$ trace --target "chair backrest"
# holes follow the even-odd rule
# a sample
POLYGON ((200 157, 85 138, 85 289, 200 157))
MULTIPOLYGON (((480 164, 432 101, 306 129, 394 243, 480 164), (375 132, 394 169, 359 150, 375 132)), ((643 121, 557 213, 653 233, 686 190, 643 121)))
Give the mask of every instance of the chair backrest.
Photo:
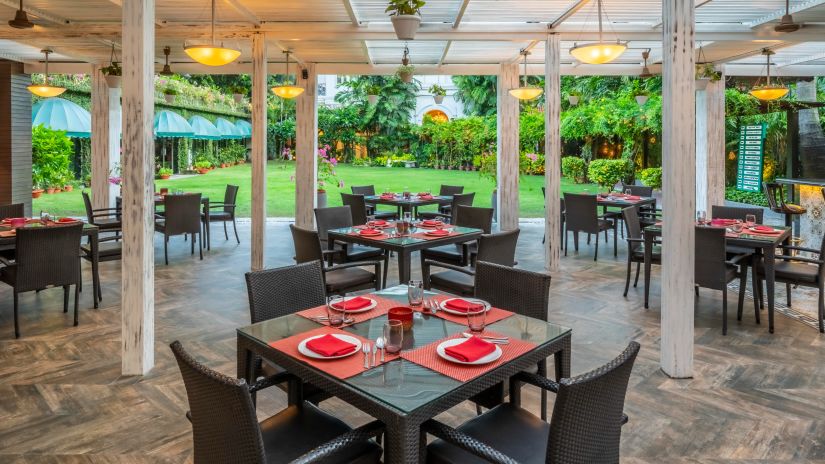
POLYGON ((631 195, 646 197, 653 197, 653 187, 646 186, 640 185, 624 185, 622 190, 630 190, 631 195))
POLYGON ((164 209, 165 233, 168 235, 190 234, 199 233, 201 229, 201 193, 187 193, 183 194, 166 195, 164 198, 164 209))
POLYGON ((94 214, 92 204, 88 193, 85 190, 81 192, 87 217, 87 221, 91 224, 94 224, 94 214))
POLYGON ((292 234, 295 251, 295 257, 297 264, 315 261, 321 261, 323 255, 318 233, 313 230, 304 229, 296 226, 290 223, 290 229, 292 234))
MULTIPOLYGON (((643 239, 642 235, 641 224, 638 212, 638 206, 632 206, 623 209, 622 211, 623 219, 625 224, 627 237, 633 239, 643 239)), ((631 241, 628 246, 631 252, 635 251, 643 245, 639 242, 631 241)))
POLYGON ((50 286, 76 285, 80 280, 79 267, 81 239, 83 224, 78 224, 33 228, 26 227, 17 229, 15 258, 16 266, 16 291, 21 292, 36 290, 50 286))
POLYGON ((782 185, 777 183, 763 182, 763 189, 770 208, 773 210, 779 210, 783 208, 785 203, 784 193, 784 189, 782 185))
POLYGON ((620 442, 623 419, 623 411, 629 378, 640 346, 635 340, 616 358, 603 366, 579 376, 561 379, 552 414, 546 462, 553 464, 617 464, 620 460, 620 442))
POLYGON ((712 205, 711 210, 711 216, 712 218, 745 220, 746 215, 751 214, 756 217, 756 222, 759 224, 763 223, 764 213, 764 209, 760 207, 734 207, 728 206, 712 205))
POLYGON ((454 225, 471 228, 481 229, 486 234, 491 233, 493 215, 495 211, 491 208, 487 208, 467 206, 459 205, 454 213, 455 219, 454 225))
MULTIPOLYGON (((560 214, 563 220, 564 217, 565 209, 565 202, 564 197, 560 198, 560 214)), ((546 198, 546 189, 545 187, 541 187, 542 193, 543 198, 546 198)))
POLYGON ((352 220, 352 224, 359 225, 364 225, 367 221, 367 210, 364 195, 358 194, 348 194, 341 191, 342 204, 350 207, 350 209, 352 220))
POLYGON ((515 253, 520 229, 516 229, 508 231, 491 234, 483 234, 479 239, 478 250, 476 260, 507 266, 513 266, 515 263, 515 253))
POLYGON ((477 261, 475 271, 475 297, 485 300, 496 307, 512 311, 519 314, 546 321, 548 320, 549 293, 551 278, 549 274, 539 273, 483 261, 477 261))
POLYGON ((368 196, 372 196, 376 194, 374 185, 367 185, 363 186, 352 186, 351 188, 352 194, 368 196))
POLYGON ((442 184, 440 187, 439 194, 441 196, 452 196, 458 194, 462 194, 465 186, 455 186, 442 184))
POLYGON ((714 289, 722 289, 727 283, 725 278, 726 270, 726 248, 725 229, 721 228, 707 227, 695 227, 695 282, 698 286, 714 289))
POLYGON ((232 378, 215 371, 201 364, 185 351, 178 340, 169 345, 177 361, 186 389, 191 416, 193 440, 194 462, 216 464, 252 463, 262 464, 266 463, 265 449, 254 406, 245 380, 232 378))
POLYGON ((567 229, 573 231, 582 231, 592 233, 598 233, 598 227, 597 201, 595 195, 586 194, 564 193, 566 225, 567 229))
POLYGON ((472 206, 474 199, 475 192, 469 193, 458 193, 453 195, 451 203, 451 224, 455 224, 458 207, 463 206, 472 206))
POLYGON ((25 209, 23 203, 15 203, 17 204, 0 205, 0 219, 9 218, 19 218, 25 216, 25 209))
POLYGON ((249 272, 245 273, 248 294, 251 323, 255 323, 325 304, 325 285, 320 261, 313 261, 304 263, 272 269, 249 272))
POLYGON ((239 187, 235 185, 227 185, 226 187, 224 199, 224 212, 226 212, 234 215, 235 210, 234 205, 236 205, 237 195, 239 187))
POLYGON ((323 242, 327 242, 327 234, 328 230, 346 227, 350 227, 353 225, 351 211, 349 206, 341 206, 339 207, 316 208, 314 209, 319 239, 323 242))

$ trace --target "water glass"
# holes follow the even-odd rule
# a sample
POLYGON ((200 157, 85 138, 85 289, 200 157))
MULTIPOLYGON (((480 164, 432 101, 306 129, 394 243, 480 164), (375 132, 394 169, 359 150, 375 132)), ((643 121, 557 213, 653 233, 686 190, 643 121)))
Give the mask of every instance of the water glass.
POLYGON ((327 314, 329 325, 332 327, 338 327, 343 325, 345 316, 344 312, 333 307, 333 302, 342 304, 347 300, 345 295, 340 301, 337 297, 327 297, 327 314))
POLYGON ((736 221, 736 222, 732 224, 731 228, 735 233, 739 233, 742 231, 743 225, 740 221, 736 221))
POLYGON ((40 220, 42 224, 46 225, 51 219, 51 217, 49 213, 41 210, 40 213, 40 220))
POLYGON ((624 190, 624 194, 627 196, 631 196, 632 194, 632 190, 628 188, 624 190))
POLYGON ((486 324, 486 308, 483 308, 479 311, 467 311, 467 319, 468 327, 471 332, 479 333, 484 331, 486 324))
POLYGON ((756 216, 753 214, 747 214, 745 217, 745 221, 746 225, 750 227, 756 224, 756 216))
POLYGON ((409 200, 411 196, 411 193, 409 187, 405 186, 403 190, 403 197, 404 199, 409 200))
POLYGON ((408 287, 408 302, 410 306, 414 307, 421 306, 423 303, 424 290, 423 287, 423 281, 419 280, 410 280, 408 287))
POLYGON ((387 353, 393 354, 397 353, 402 349, 404 334, 402 322, 397 320, 389 320, 383 324, 383 336, 387 353))
POLYGON ((704 225, 707 221, 706 211, 702 210, 698 210, 696 214, 697 222, 700 225, 704 225))
POLYGON ((408 233, 409 228, 409 224, 405 221, 401 220, 395 222, 397 236, 399 237, 403 237, 407 235, 408 233))

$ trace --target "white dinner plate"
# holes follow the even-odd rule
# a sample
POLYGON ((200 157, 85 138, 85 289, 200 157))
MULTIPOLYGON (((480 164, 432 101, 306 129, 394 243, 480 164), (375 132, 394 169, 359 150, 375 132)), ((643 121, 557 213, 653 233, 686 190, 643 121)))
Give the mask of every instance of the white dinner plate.
MULTIPOLYGON (((371 298, 367 297, 362 297, 371 301, 371 303, 366 307, 355 310, 342 310, 337 308, 333 308, 347 314, 354 314, 361 313, 369 311, 373 309, 377 306, 377 301, 371 298)), ((342 302, 343 298, 339 297, 332 300, 330 303, 334 305, 342 302)))
POLYGON ((467 362, 459 360, 448 355, 445 351, 446 348, 454 346, 469 340, 466 338, 459 338, 447 340, 439 344, 436 349, 439 356, 448 361, 459 364, 470 365, 480 365, 493 362, 499 359, 503 353, 499 345, 494 345, 495 351, 473 362, 467 362))
MULTIPOLYGON (((459 316, 465 316, 469 313, 451 309, 446 306, 446 303, 449 301, 456 300, 451 298, 452 299, 446 299, 440 303, 441 309, 447 313, 459 316)), ((457 298, 457 300, 463 300, 471 302, 480 304, 484 306, 484 311, 490 311, 490 304, 483 300, 471 298, 457 298)))
POLYGON ((356 353, 361 352, 362 344, 358 338, 344 334, 331 334, 335 337, 341 340, 354 344, 357 347, 352 352, 344 355, 327 357, 313 351, 306 347, 307 342, 311 340, 323 337, 324 335, 319 335, 307 338, 300 342, 298 346, 298 351, 305 356, 316 359, 329 360, 342 358, 350 356, 356 353))

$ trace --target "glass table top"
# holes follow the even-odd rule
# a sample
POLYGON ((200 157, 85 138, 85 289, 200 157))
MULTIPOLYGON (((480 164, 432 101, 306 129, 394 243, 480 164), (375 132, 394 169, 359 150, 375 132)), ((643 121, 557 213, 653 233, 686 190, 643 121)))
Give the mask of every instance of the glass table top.
MULTIPOLYGON (((385 243, 402 246, 406 245, 417 244, 428 240, 420 238, 412 237, 412 235, 433 230, 434 229, 413 227, 409 235, 401 237, 392 236, 388 238, 380 240, 375 240, 385 243)), ((451 230, 461 235, 484 232, 480 229, 470 228, 466 227, 454 226, 451 230)), ((334 234, 347 235, 360 230, 354 227, 345 227, 347 228, 330 229, 327 234, 334 234)), ((395 229, 392 227, 384 230, 388 233, 394 233, 395 229)), ((454 238, 455 235, 447 236, 440 238, 454 238)))
MULTIPOLYGON (((375 399, 404 412, 411 412, 449 393, 463 383, 409 361, 398 359, 370 369, 350 378, 339 380, 375 399)), ((515 338, 531 341, 538 346, 553 342, 569 333, 571 329, 525 316, 514 315, 488 326, 490 330, 515 338)), ((433 316, 416 313, 413 328, 404 333, 403 350, 418 348, 438 340, 466 330, 466 326, 458 324, 433 316)), ((318 323, 297 315, 289 315, 237 329, 241 332, 265 344, 319 327, 318 323)), ((380 336, 387 316, 383 316, 349 326, 344 330, 372 340, 380 336)), ((381 296, 407 305, 407 286, 397 286, 375 293, 381 296)))
MULTIPOLYGON (((752 234, 743 231, 736 236, 728 236, 727 240, 746 240, 770 243, 779 242, 785 239, 785 234, 768 235, 766 234, 752 234)), ((643 231, 655 234, 662 234, 662 224, 658 224, 645 227, 643 231)), ((777 230, 789 231, 791 227, 779 226, 770 226, 777 230)), ((714 227, 712 226, 704 226, 696 224, 696 227, 714 227)), ((734 233, 732 229, 728 228, 728 232, 734 233)))

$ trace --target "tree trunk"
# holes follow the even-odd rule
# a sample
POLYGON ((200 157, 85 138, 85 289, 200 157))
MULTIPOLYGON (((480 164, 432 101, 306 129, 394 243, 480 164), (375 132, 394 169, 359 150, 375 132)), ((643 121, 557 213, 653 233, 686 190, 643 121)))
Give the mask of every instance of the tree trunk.
MULTIPOLYGON (((801 164, 803 178, 825 178, 825 135, 820 124, 818 109, 799 109, 799 157, 801 164)), ((816 102, 816 86, 814 80, 797 82, 797 99, 804 102, 816 102)))

